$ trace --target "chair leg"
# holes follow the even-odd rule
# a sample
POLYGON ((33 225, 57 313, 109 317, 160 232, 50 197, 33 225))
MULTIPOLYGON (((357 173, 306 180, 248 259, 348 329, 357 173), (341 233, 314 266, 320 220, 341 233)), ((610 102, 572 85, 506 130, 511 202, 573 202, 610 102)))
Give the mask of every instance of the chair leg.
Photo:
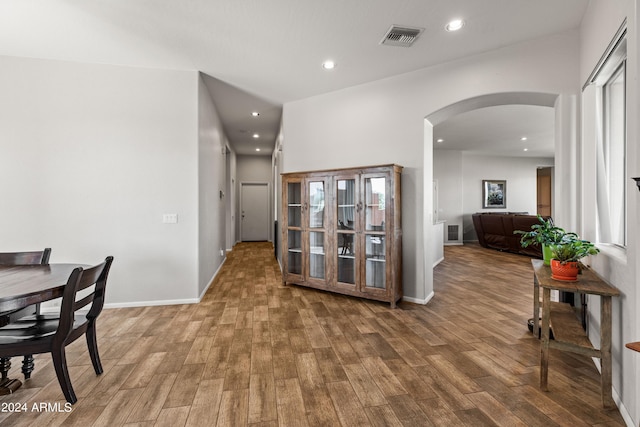
POLYGON ((93 364, 97 376, 103 373, 103 369, 101 363, 98 350, 96 334, 95 323, 94 321, 89 323, 85 334, 86 336, 87 346, 89 351, 90 357, 93 364))
POLYGON ((8 377, 8 373, 10 369, 11 365, 11 358, 7 357, 4 357, 0 358, 0 367, 1 379, 5 381, 8 377))
POLYGON ((31 374, 33 371, 35 366, 34 362, 34 358, 33 355, 25 355, 22 364, 22 372, 24 376, 25 380, 30 379, 31 374))
POLYGON ((72 404, 76 404, 77 400, 70 379, 66 359, 65 349, 63 348, 59 349, 55 349, 51 352, 55 370, 60 386, 67 401, 72 404))

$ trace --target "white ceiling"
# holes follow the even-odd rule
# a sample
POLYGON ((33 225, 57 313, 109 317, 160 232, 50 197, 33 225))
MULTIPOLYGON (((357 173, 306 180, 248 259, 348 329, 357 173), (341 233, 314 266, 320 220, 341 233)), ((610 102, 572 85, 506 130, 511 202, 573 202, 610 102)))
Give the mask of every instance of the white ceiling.
POLYGON ((525 105, 505 105, 482 108, 459 114, 439 124, 434 127, 434 150, 456 150, 476 154, 485 154, 495 156, 520 157, 554 157, 554 124, 555 110, 550 107, 525 105), (437 141, 442 138, 442 142, 437 141))
POLYGON ((257 129, 262 143, 272 146, 277 132, 283 103, 407 72, 518 42, 568 30, 578 27, 589 0, 321 0, 134 0, 1 0, 0 5, 0 55, 20 56, 157 68, 198 70, 209 76, 206 82, 214 97, 230 141, 239 152, 253 152, 256 142, 250 137, 257 129), (411 48, 383 46, 378 43, 392 24, 421 27, 426 30, 411 48), (458 33, 446 33, 443 26, 454 17, 464 18, 467 25, 458 33), (329 58, 336 61, 337 68, 329 72, 321 68, 321 62, 329 58), (260 118, 253 121, 249 113, 255 109, 262 109, 260 118))

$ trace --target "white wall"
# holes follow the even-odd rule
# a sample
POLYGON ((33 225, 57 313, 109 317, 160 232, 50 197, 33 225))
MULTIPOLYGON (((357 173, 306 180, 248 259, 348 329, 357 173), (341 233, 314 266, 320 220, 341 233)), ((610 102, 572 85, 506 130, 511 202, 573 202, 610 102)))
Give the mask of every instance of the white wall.
POLYGON ((147 302, 196 301, 199 289, 198 242, 199 212, 198 73, 189 71, 171 71, 7 57, 0 57, 0 174, 3 208, 0 212, 0 250, 26 250, 53 247, 51 262, 97 263, 109 254, 115 257, 107 293, 107 304, 141 304, 147 302), (163 213, 177 213, 178 224, 162 224, 163 213))
POLYGON ((463 187, 463 173, 462 152, 455 150, 433 150, 433 179, 438 181, 438 220, 447 222, 444 224, 445 231, 448 225, 459 225, 460 229, 459 234, 459 243, 462 243, 463 212, 463 202, 464 198, 463 187))
POLYGON ((438 179, 439 189, 439 219, 446 220, 448 224, 460 224, 463 229, 463 241, 477 241, 477 236, 472 221, 471 214, 478 212, 526 212, 535 215, 537 211, 537 182, 536 175, 538 166, 553 166, 554 162, 553 158, 500 157, 474 154, 451 150, 434 150, 434 179, 438 179), (482 181, 486 179, 507 180, 507 207, 503 209, 482 209, 482 181))
MULTIPOLYGON (((628 425, 639 425, 640 418, 640 355, 625 348, 624 343, 640 340, 640 316, 637 311, 640 306, 640 293, 638 275, 640 260, 638 241, 640 230, 640 196, 634 183, 629 178, 627 192, 628 243, 625 251, 600 245, 601 253, 590 260, 593 267, 601 276, 620 290, 621 296, 613 301, 613 378, 614 396, 628 425)), ((590 2, 581 27, 581 56, 580 83, 585 82, 626 17, 628 31, 627 44, 627 177, 640 176, 640 152, 638 148, 638 129, 637 124, 640 113, 638 106, 639 98, 637 81, 639 52, 637 24, 638 20, 637 2, 629 0, 595 0, 590 2)), ((581 100, 583 109, 582 136, 580 148, 581 192, 580 231, 584 237, 596 241, 595 196, 594 192, 595 148, 594 106, 589 95, 592 89, 587 88, 581 100)), ((599 346, 599 299, 593 296, 589 301, 589 335, 595 344, 599 346)))
POLYGON ((198 79, 199 122, 198 156, 199 210, 199 226, 197 234, 199 245, 199 260, 198 295, 201 297, 207 288, 224 258, 226 246, 226 205, 228 201, 225 194, 226 190, 226 140, 222 126, 212 98, 205 85, 200 75, 198 79))
POLYGON ((432 217, 432 163, 433 148, 431 126, 424 118, 447 106, 472 97, 503 92, 528 92, 562 94, 577 94, 580 86, 576 79, 578 72, 578 36, 575 31, 520 44, 414 72, 334 92, 285 104, 283 114, 283 130, 286 137, 282 172, 392 163, 403 165, 403 288, 408 300, 426 302, 433 291, 431 246, 424 243, 430 241, 432 217))
POLYGON ((537 167, 542 166, 553 166, 553 159, 546 158, 504 157, 486 156, 463 153, 462 157, 463 181, 463 219, 464 241, 476 241, 477 237, 472 221, 471 214, 478 212, 527 212, 535 216, 537 209, 537 167), (482 209, 482 181, 487 179, 496 180, 506 180, 506 199, 507 205, 505 209, 482 209))
POLYGON ((272 165, 272 158, 269 156, 260 156, 238 155, 237 158, 237 178, 239 182, 267 182, 271 183, 273 178, 272 165))

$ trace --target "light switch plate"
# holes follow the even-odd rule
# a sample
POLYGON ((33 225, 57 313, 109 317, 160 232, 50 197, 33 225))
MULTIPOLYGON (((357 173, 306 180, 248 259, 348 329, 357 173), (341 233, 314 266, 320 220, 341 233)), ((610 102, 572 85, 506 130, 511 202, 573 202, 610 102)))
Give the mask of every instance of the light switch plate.
POLYGON ((176 214, 163 214, 163 223, 170 224, 174 224, 178 222, 178 215, 176 214))

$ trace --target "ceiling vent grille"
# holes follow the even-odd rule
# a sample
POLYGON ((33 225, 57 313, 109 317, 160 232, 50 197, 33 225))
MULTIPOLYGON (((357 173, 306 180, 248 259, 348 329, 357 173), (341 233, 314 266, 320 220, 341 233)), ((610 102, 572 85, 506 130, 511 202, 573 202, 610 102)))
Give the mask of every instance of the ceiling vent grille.
POLYGON ((380 43, 381 44, 392 46, 409 47, 416 41, 424 29, 420 28, 403 27, 394 25, 389 29, 380 43))

